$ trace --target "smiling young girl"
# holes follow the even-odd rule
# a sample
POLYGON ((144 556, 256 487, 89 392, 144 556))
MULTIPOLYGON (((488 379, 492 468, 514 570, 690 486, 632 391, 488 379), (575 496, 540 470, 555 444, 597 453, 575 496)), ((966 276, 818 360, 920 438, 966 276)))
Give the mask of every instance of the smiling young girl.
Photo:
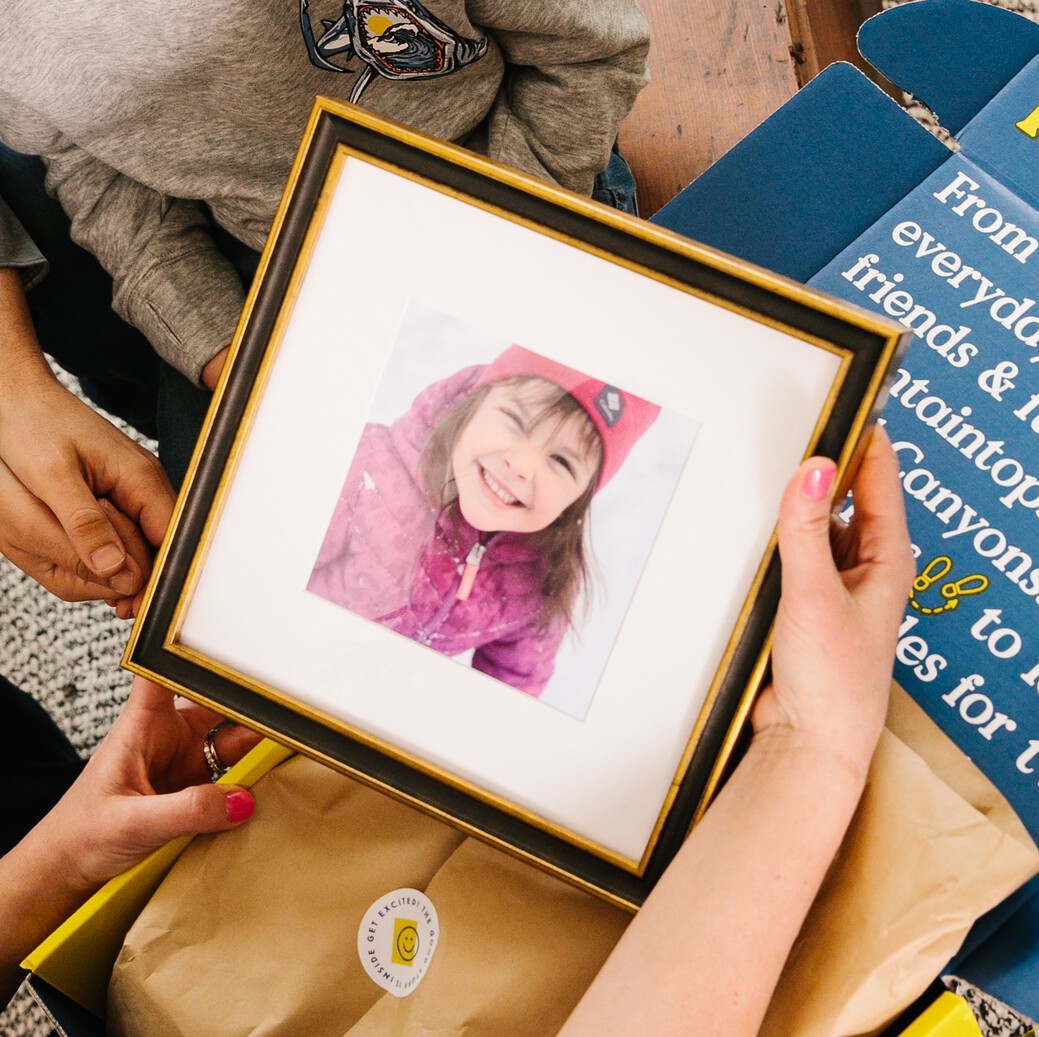
POLYGON ((366 425, 307 589, 449 656, 472 652, 472 666, 532 695, 539 695, 552 674, 556 652, 572 620, 579 592, 586 581, 586 516, 593 495, 614 475, 637 440, 660 412, 654 405, 519 346, 510 347, 490 365, 471 367, 428 387, 393 425, 366 425))

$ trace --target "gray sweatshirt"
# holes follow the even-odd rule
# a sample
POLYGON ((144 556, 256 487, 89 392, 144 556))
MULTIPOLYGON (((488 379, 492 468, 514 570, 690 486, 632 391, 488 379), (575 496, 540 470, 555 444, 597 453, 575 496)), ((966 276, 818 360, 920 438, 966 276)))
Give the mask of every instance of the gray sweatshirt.
MULTIPOLYGON (((114 309, 144 332, 159 354, 197 383, 204 364, 229 343, 244 299, 239 279, 209 238, 209 216, 252 248, 261 249, 316 94, 355 100, 369 109, 444 139, 460 141, 501 161, 587 194, 646 75, 647 27, 634 0, 368 0, 201 0, 115 0, 7 0, 0 28, 0 137, 14 150, 44 156, 49 185, 71 217, 73 238, 96 255, 114 279, 114 309)), ((0 205, 0 264, 22 266, 28 278, 39 269, 39 257, 6 209, 0 205)))

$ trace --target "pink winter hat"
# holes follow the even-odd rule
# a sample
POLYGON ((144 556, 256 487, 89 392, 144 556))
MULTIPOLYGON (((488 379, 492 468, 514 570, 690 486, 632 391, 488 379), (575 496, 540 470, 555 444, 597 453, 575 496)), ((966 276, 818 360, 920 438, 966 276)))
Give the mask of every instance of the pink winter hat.
POLYGON ((634 445, 656 418, 660 410, 658 406, 517 345, 512 345, 488 366, 479 377, 476 387, 515 377, 536 377, 557 385, 572 396, 586 410, 602 440, 603 458, 597 489, 601 489, 618 470, 634 445))

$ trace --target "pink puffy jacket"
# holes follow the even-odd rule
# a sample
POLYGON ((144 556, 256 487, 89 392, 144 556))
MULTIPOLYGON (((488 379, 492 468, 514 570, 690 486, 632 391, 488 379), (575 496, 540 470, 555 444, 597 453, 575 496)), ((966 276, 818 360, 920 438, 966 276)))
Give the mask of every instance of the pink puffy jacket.
POLYGON ((456 535, 426 494, 418 472, 419 456, 428 438, 446 411, 467 397, 484 368, 477 365, 429 387, 416 398, 410 411, 389 426, 368 423, 364 430, 308 585, 308 590, 451 657, 473 650, 472 666, 529 694, 538 696, 553 673, 555 656, 566 627, 561 619, 545 630, 538 618, 544 574, 543 563, 521 533, 480 533, 459 517, 456 535), (456 596, 468 553, 478 541, 487 547, 467 600, 457 600, 456 596))

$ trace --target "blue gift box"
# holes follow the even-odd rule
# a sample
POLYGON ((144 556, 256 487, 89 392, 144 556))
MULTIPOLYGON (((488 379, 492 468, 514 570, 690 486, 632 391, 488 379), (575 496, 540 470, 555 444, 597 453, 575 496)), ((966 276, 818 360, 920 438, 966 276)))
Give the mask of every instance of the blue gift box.
MULTIPOLYGON (((1013 13, 971 0, 917 0, 874 17, 860 30, 859 49, 883 74, 929 107, 957 150, 934 137, 851 65, 832 65, 658 213, 655 222, 894 318, 916 331, 883 416, 899 454, 919 574, 903 625, 895 676, 941 729, 999 787, 1034 837, 1039 838, 1039 526, 1039 141, 1039 26, 1013 13)), ((982 920, 949 969, 1032 1019, 1039 1017, 1039 879, 982 920)))

